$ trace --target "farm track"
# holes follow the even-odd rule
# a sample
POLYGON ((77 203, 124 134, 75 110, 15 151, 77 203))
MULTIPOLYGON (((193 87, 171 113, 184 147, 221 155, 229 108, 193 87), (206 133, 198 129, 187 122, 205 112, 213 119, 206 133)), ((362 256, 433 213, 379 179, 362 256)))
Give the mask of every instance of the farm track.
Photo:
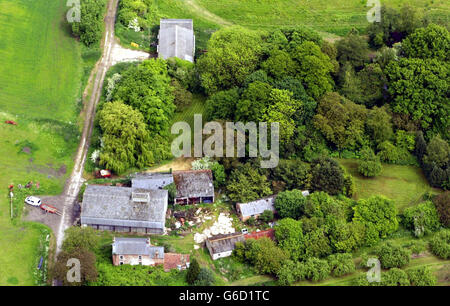
POLYGON ((64 206, 62 210, 62 214, 58 230, 55 234, 56 236, 56 250, 55 255, 59 254, 64 238, 64 233, 66 229, 73 225, 77 211, 77 197, 83 182, 82 176, 85 162, 90 142, 93 127, 96 107, 100 99, 106 73, 112 64, 111 54, 114 43, 114 29, 116 13, 119 0, 109 0, 107 6, 107 12, 105 18, 105 35, 102 41, 103 52, 101 58, 96 65, 90 76, 96 76, 93 78, 92 92, 88 101, 85 101, 84 114, 85 112, 84 125, 80 142, 77 151, 73 170, 69 178, 66 183, 62 197, 64 202, 64 206))

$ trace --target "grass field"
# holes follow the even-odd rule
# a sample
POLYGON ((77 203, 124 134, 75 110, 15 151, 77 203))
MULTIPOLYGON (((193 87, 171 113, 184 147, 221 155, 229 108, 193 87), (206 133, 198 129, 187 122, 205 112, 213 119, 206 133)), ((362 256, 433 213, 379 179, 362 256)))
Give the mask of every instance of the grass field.
POLYGON ((353 198, 357 199, 366 198, 372 195, 383 195, 394 200, 400 212, 406 207, 422 202, 422 195, 427 192, 438 193, 440 191, 431 187, 426 180, 421 169, 414 166, 404 166, 387 164, 383 164, 383 169, 380 175, 374 178, 367 178, 360 175, 357 170, 357 160, 349 159, 339 159, 339 163, 343 165, 355 179, 356 187, 356 191, 353 198))
MULTIPOLYGON (((186 18, 193 19, 196 36, 196 43, 199 48, 204 48, 211 33, 220 28, 232 25, 239 25, 254 29, 270 29, 288 26, 306 26, 318 31, 326 38, 334 38, 345 35, 353 28, 364 31, 368 24, 366 14, 370 8, 366 6, 367 0, 345 0, 334 1, 312 0, 307 1, 302 0, 191 0, 155 0, 159 18, 186 18)), ((406 3, 417 8, 422 12, 430 16, 432 20, 448 23, 448 12, 450 8, 449 2, 444 0, 393 0, 389 1, 380 1, 394 7, 400 7, 406 3)))
POLYGON ((10 208, 7 188, 8 184, 25 184, 29 181, 40 182, 40 192, 53 195, 61 192, 65 181, 73 166, 72 155, 76 148, 78 140, 77 116, 80 105, 82 79, 86 79, 86 65, 92 65, 97 55, 95 51, 86 53, 82 58, 83 49, 69 34, 68 27, 64 25, 65 1, 25 0, 1 0, 0 5, 0 168, 0 266, 0 285, 36 285, 36 267, 40 257, 39 246, 46 229, 43 225, 22 222, 20 219, 23 203, 15 203, 15 219, 10 221, 10 208), (19 124, 15 126, 5 124, 4 120, 14 120, 19 124))

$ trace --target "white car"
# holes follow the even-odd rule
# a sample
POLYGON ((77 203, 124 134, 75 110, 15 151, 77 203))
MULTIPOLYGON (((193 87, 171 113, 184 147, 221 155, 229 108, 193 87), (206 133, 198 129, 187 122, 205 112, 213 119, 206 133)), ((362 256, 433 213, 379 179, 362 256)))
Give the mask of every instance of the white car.
POLYGON ((34 196, 30 196, 25 199, 25 203, 33 206, 40 206, 41 204, 41 199, 34 196))

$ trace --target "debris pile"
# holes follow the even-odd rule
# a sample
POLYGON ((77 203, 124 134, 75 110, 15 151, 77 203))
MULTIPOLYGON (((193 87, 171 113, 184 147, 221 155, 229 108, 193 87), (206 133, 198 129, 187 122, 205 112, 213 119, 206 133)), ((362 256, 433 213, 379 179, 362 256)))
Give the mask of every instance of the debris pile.
POLYGON ((222 234, 226 234, 235 233, 235 230, 232 225, 232 218, 227 215, 228 214, 220 213, 219 217, 218 218, 211 227, 206 229, 201 233, 197 233, 194 235, 194 239, 195 243, 199 244, 203 243, 206 239, 215 235, 222 234))

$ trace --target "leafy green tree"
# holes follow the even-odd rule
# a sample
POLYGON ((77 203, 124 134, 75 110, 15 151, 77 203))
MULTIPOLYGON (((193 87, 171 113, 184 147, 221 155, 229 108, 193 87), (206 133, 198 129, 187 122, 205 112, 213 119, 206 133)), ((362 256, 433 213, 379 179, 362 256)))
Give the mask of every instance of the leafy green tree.
POLYGON ((441 231, 434 235, 434 236, 430 241, 430 248, 433 253, 434 254, 440 258, 445 259, 449 259, 450 257, 450 230, 446 229, 441 231))
POLYGON ((440 218, 440 222, 446 227, 450 227, 450 204, 449 206, 450 200, 450 191, 447 191, 443 193, 438 195, 433 198, 433 202, 435 205, 438 212, 440 218))
POLYGON ((192 93, 182 86, 178 80, 172 78, 171 85, 173 87, 174 103, 177 111, 180 112, 187 107, 192 104, 192 93))
POLYGON ((227 187, 228 195, 230 199, 235 202, 246 202, 251 201, 267 196, 271 194, 271 190, 266 176, 259 173, 258 170, 253 167, 249 164, 245 164, 242 168, 233 170, 230 176, 227 187))
POLYGON ((262 117, 264 113, 269 105, 269 101, 272 89, 273 88, 269 84, 258 81, 250 84, 243 92, 239 101, 237 101, 236 110, 236 120, 246 122, 251 121, 259 121, 262 117))
POLYGON ((282 218, 289 218, 296 219, 300 218, 303 212, 303 209, 306 202, 306 198, 302 194, 301 190, 293 189, 295 190, 280 192, 276 197, 274 206, 278 214, 282 218))
POLYGON ((449 161, 450 155, 450 147, 448 143, 439 136, 441 135, 437 135, 432 138, 427 146, 426 154, 423 159, 423 163, 434 164, 438 166, 438 167, 442 167, 446 165, 449 161))
POLYGON ((80 38, 80 41, 87 46, 90 46, 100 41, 102 34, 103 22, 103 18, 105 10, 106 5, 106 1, 102 0, 82 0, 80 8, 80 22, 72 22, 71 25, 73 35, 80 38))
POLYGON ((194 283, 195 286, 213 286, 215 282, 214 276, 212 271, 208 268, 204 267, 202 267, 199 272, 196 280, 194 283))
POLYGON ((422 161, 423 157, 426 153, 427 144, 424 138, 423 133, 422 131, 418 131, 416 134, 415 146, 415 150, 414 152, 419 161, 422 161))
POLYGON ((141 112, 148 126, 149 131, 158 135, 168 136, 170 124, 175 110, 173 91, 167 71, 167 66, 165 61, 160 59, 147 60, 136 66, 133 65, 123 73, 120 83, 117 86, 113 96, 114 101, 119 100, 141 112))
POLYGON ((304 258, 317 257, 326 257, 332 253, 332 249, 330 243, 330 241, 323 228, 319 228, 310 232, 305 235, 304 240, 305 250, 305 254, 304 258))
POLYGON ((218 119, 231 120, 235 118, 236 109, 236 105, 239 100, 240 94, 239 96, 238 88, 233 88, 231 89, 217 92, 209 97, 205 104, 206 117, 210 120, 218 119))
POLYGON ((288 52, 280 50, 274 50, 270 55, 266 61, 261 64, 261 68, 265 70, 269 75, 275 79, 280 79, 284 77, 292 75, 296 69, 296 64, 291 58, 288 52))
POLYGON ((410 259, 410 253, 408 249, 403 248, 399 246, 395 246, 390 243, 385 243, 376 249, 376 254, 381 262, 381 266, 386 269, 389 268, 399 268, 404 266, 409 263, 410 259))
POLYGON ((248 30, 241 27, 234 26, 221 29, 213 34, 208 42, 208 52, 197 61, 197 65, 200 73, 201 82, 207 93, 209 94, 239 86, 244 82, 247 76, 256 70, 261 59, 263 51, 263 41, 260 33, 248 30))
POLYGON ((348 61, 355 69, 360 70, 369 60, 368 55, 369 49, 367 41, 356 33, 351 31, 347 36, 340 40, 336 43, 337 51, 337 60, 342 64, 348 61))
POLYGON ((197 280, 201 271, 200 267, 197 260, 194 257, 190 262, 189 268, 188 268, 186 276, 186 280, 189 285, 193 285, 197 280))
POLYGON ((216 161, 217 162, 213 162, 210 168, 212 170, 214 181, 214 186, 217 188, 224 185, 225 183, 226 176, 224 166, 220 164, 216 161))
POLYGON ((275 237, 278 243, 278 246, 288 254, 289 254, 292 259, 296 261, 303 258, 305 250, 304 240, 303 237, 302 222, 289 218, 284 218, 279 221, 275 227, 275 237))
POLYGON ((63 286, 79 286, 86 285, 90 282, 95 282, 98 276, 98 272, 96 266, 96 258, 95 253, 85 248, 69 248, 69 251, 63 250, 58 254, 56 262, 53 268, 51 273, 52 277, 62 282, 63 286), (66 266, 69 260, 74 258, 79 260, 80 264, 80 282, 72 281, 67 277, 70 267, 66 266))
POLYGON ((431 267, 424 266, 423 267, 413 268, 407 270, 408 277, 410 281, 411 286, 435 286, 437 281, 436 278, 430 268, 431 267))
POLYGON ((349 253, 339 253, 337 254, 333 254, 327 257, 327 260, 330 267, 331 273, 331 275, 335 277, 339 277, 344 275, 353 273, 354 272, 356 268, 351 254, 349 253))
POLYGON ((274 217, 274 214, 272 210, 266 210, 259 216, 258 220, 259 219, 263 222, 267 223, 273 221, 274 217))
POLYGON ((386 71, 388 82, 388 90, 391 96, 391 104, 392 110, 396 113, 410 115, 413 120, 420 120, 421 126, 425 129, 433 128, 437 131, 441 131, 446 133, 449 125, 450 109, 448 106, 448 85, 450 81, 449 70, 450 72, 450 64, 447 62, 442 62, 435 59, 402 58, 398 61, 393 61, 386 67, 386 71))
POLYGON ((382 274, 382 278, 381 285, 384 286, 410 286, 410 282, 408 276, 408 275, 405 271, 398 268, 392 268, 387 271, 387 272, 382 274))
POLYGON ((318 258, 312 257, 313 258, 308 258, 305 262, 305 264, 307 272, 307 278, 313 281, 320 281, 326 279, 330 274, 330 267, 327 261, 318 258))
POLYGON ((286 160, 282 159, 284 160, 280 160, 278 166, 272 169, 271 178, 275 181, 279 181, 284 183, 287 190, 298 189, 305 188, 308 183, 308 175, 309 165, 298 160, 286 160))
POLYGON ((311 188, 315 191, 324 191, 332 195, 340 194, 343 190, 344 184, 344 175, 343 171, 337 162, 330 158, 317 158, 319 159, 314 159, 311 163, 310 173, 311 177, 311 188))
POLYGON ((450 61, 450 33, 445 27, 434 24, 430 24, 425 28, 419 28, 402 42, 402 51, 405 53, 406 57, 427 59, 434 58, 444 61, 450 61))
POLYGON ((321 97, 324 93, 332 90, 334 83, 331 77, 331 73, 333 72, 334 68, 329 57, 321 51, 320 47, 311 41, 305 41, 295 49, 292 55, 293 59, 297 62, 298 67, 297 76, 302 79, 306 91, 312 98, 317 99, 321 97))
POLYGON ((381 238, 385 238, 389 234, 394 232, 398 228, 397 211, 394 202, 382 196, 373 196, 367 199, 362 199, 357 202, 356 206, 353 207, 354 213, 353 222, 359 222, 366 226, 366 236, 365 240, 367 245, 374 245, 381 238))
POLYGON ((340 149, 346 148, 353 149, 363 143, 364 133, 364 124, 367 115, 367 111, 365 107, 361 105, 358 105, 342 97, 337 93, 332 92, 324 95, 319 102, 317 113, 314 117, 314 126, 321 131, 326 138, 340 149))
POLYGON ((385 107, 377 108, 379 107, 375 107, 368 112, 367 119, 365 123, 367 131, 374 143, 377 145, 392 138, 393 134, 392 119, 389 113, 387 112, 385 107))
POLYGON ((382 169, 382 166, 378 156, 376 156, 372 149, 369 147, 365 147, 360 151, 361 157, 358 163, 358 172, 363 175, 367 177, 374 177, 380 174, 382 169))
POLYGON ((365 233, 365 228, 363 224, 356 222, 350 222, 348 223, 344 222, 340 222, 332 228, 330 235, 330 241, 334 251, 339 252, 351 252, 359 247, 363 245, 364 241, 365 233))
POLYGON ((163 158, 154 148, 160 144, 156 138, 151 139, 145 123, 142 114, 129 106, 119 101, 115 102, 107 102, 99 114, 99 121, 100 127, 103 133, 102 138, 102 146, 99 163, 106 168, 111 170, 119 174, 132 167, 142 168, 149 166, 163 158))
POLYGON ((416 237, 421 237, 432 233, 436 231, 440 228, 439 216, 437 210, 435 206, 431 201, 427 201, 416 206, 409 207, 404 210, 403 217, 403 222, 407 228, 412 230, 416 237))
POLYGON ((72 252, 78 249, 85 249, 94 252, 98 249, 99 238, 93 228, 89 227, 76 227, 74 226, 69 228, 65 232, 65 238, 62 245, 62 250, 68 252, 72 252))

